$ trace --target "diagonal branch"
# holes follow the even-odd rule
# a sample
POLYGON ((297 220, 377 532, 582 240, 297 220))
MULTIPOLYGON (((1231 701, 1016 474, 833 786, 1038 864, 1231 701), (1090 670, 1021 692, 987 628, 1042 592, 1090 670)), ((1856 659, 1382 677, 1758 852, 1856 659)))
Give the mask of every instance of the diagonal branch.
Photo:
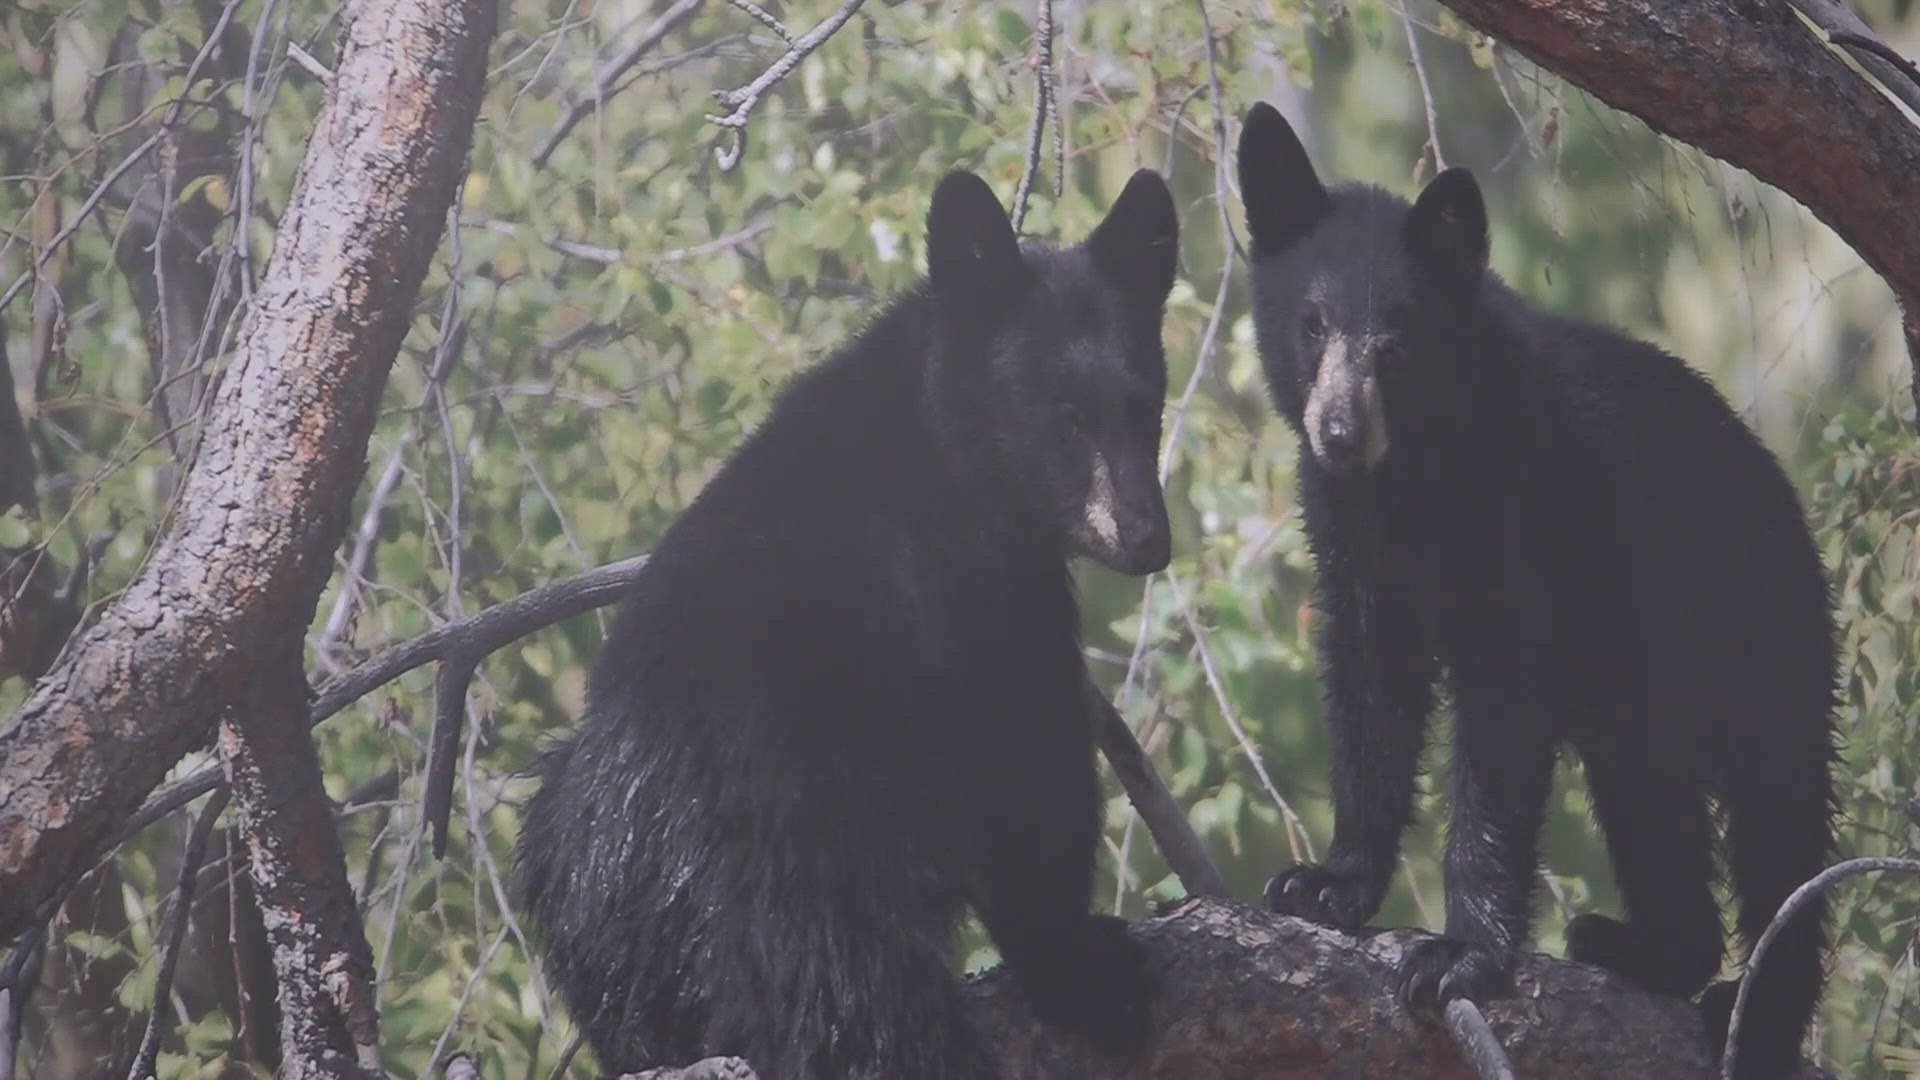
POLYGON ((173 909, 170 914, 145 1031, 128 1076, 130 1080, 145 1080, 154 1074, 163 1030, 163 1017, 170 1006, 173 981, 184 942, 207 844, 216 821, 228 803, 228 793, 220 792, 210 799, 192 826, 181 862, 173 909))
POLYGON ((1847 877, 1874 872, 1894 872, 1909 875, 1920 875, 1920 859, 1891 857, 1860 857, 1827 868, 1789 895, 1755 944, 1739 983, 1722 1050, 1721 1078, 1729 1080, 1734 1076, 1738 1035, 1754 977, 1772 944, 1795 914, 1847 877))
MULTIPOLYGON (((619 600, 636 579, 647 558, 638 556, 589 570, 572 578, 537 588, 484 610, 461 622, 448 624, 383 651, 320 686, 309 709, 310 723, 319 724, 374 690, 426 664, 464 658, 480 658, 542 628, 619 600)), ((208 767, 155 793, 128 821, 115 845, 180 807, 223 783, 219 768, 208 767)), ((462 659, 461 663, 478 663, 477 659, 462 659)))
POLYGON ((623 74, 658 45, 670 33, 699 9, 704 0, 677 0, 674 4, 659 16, 627 49, 597 70, 592 93, 575 101, 531 160, 535 168, 543 168, 552 154, 580 120, 604 103, 623 74))
MULTIPOLYGON (((1016 235, 1022 230, 1034 180, 1039 168, 1043 138, 1048 117, 1056 112, 1053 79, 1053 47, 1054 25, 1052 0, 1038 0, 1036 26, 1035 93, 1026 160, 1015 194, 1011 222, 1016 235)), ((1058 135, 1062 125, 1061 119, 1055 115, 1055 130, 1058 135)), ((1057 179, 1064 186, 1064 175, 1057 179)))
POLYGON ((730 171, 739 164, 745 150, 745 129, 749 115, 762 96, 785 77, 851 19, 865 0, 849 0, 796 41, 759 76, 746 85, 729 91, 716 91, 715 95, 721 105, 733 109, 726 116, 708 116, 709 121, 734 132, 732 145, 715 149, 716 161, 723 172, 730 171))

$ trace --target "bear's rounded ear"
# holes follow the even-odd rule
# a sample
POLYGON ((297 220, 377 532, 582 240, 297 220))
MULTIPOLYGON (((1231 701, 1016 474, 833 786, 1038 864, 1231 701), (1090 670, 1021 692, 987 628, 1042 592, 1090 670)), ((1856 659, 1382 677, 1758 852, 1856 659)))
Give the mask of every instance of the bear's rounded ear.
POLYGON ((1250 109, 1244 120, 1237 153, 1238 173, 1254 259, 1277 251, 1304 237, 1319 221, 1328 206, 1327 195, 1300 140, 1286 119, 1273 106, 1261 101, 1250 109))
POLYGON ((1425 187, 1406 216, 1403 239, 1414 264, 1435 275, 1437 280, 1468 286, 1478 281, 1487 266, 1489 252, 1488 223, 1482 192, 1470 171, 1463 167, 1452 167, 1441 172, 1425 187))
POLYGON ((935 188, 929 212, 927 230, 928 270, 934 294, 944 300, 991 299, 1017 283, 1024 265, 1009 217, 985 181, 968 171, 954 171, 943 178, 935 188))
POLYGON ((1177 271, 1178 219, 1172 196, 1160 174, 1148 169, 1136 170, 1102 222, 1090 234, 1085 244, 1098 271, 1136 300, 1156 306, 1162 304, 1169 293, 1177 271))

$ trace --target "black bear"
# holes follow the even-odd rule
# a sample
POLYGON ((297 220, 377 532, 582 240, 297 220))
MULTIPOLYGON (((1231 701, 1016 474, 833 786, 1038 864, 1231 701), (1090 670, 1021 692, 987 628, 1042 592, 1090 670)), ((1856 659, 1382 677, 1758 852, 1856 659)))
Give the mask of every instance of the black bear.
POLYGON ((952 960, 956 918, 973 907, 1039 1018, 1121 1055, 1143 1043, 1152 980, 1122 922, 1089 913, 1102 814, 1089 693, 1068 562, 1078 552, 1131 575, 1166 565, 1171 534, 1155 467, 1167 377, 1159 324, 1176 269, 1176 209, 1160 176, 1142 169, 1081 245, 1021 245, 1003 208, 981 178, 957 171, 936 186, 927 221, 928 276, 831 357, 787 386, 766 418, 660 540, 595 663, 584 722, 544 760, 542 785, 526 806, 516 861, 521 902, 537 926, 547 969, 606 1069, 625 1070, 738 1054, 769 1080, 983 1080, 998 1074, 968 1022, 952 960))
MULTIPOLYGON (((1543 806, 1562 744, 1579 753, 1628 918, 1583 915, 1567 931, 1571 958, 1609 966, 1658 991, 1693 997, 1720 968, 1725 940, 1714 893, 1716 805, 1743 937, 1753 943, 1793 889, 1822 869, 1830 853, 1837 661, 1826 576, 1795 492, 1776 461, 1705 379, 1671 356, 1612 330, 1533 311, 1489 270, 1486 209, 1472 174, 1456 167, 1437 174, 1412 205, 1367 185, 1322 186, 1297 136, 1277 111, 1260 103, 1246 117, 1237 162, 1250 235, 1255 330, 1272 397, 1299 437, 1298 495, 1317 570, 1318 648, 1332 749, 1336 833, 1324 864, 1289 867, 1268 884, 1270 908, 1351 930, 1378 912, 1409 818, 1435 683, 1443 672, 1454 710, 1452 821, 1445 854, 1446 934, 1416 946, 1401 971, 1401 1000, 1420 1009, 1509 991, 1513 962, 1528 934, 1543 806)), ((1810 908, 1770 949, 1742 1024, 1738 1076, 1771 1078, 1791 1070, 1823 984, 1825 911, 1810 908)), ((1719 984, 1702 1003, 1722 1037, 1733 985, 1719 984)))

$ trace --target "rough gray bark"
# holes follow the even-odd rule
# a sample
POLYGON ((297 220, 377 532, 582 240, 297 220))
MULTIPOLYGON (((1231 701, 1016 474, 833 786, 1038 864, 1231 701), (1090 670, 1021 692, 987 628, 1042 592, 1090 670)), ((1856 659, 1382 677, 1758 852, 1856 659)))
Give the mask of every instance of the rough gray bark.
MULTIPOLYGON (((1463 19, 1612 105, 1638 117, 1656 130, 1693 145, 1792 195, 1828 225, 1889 283, 1903 308, 1909 358, 1920 361, 1920 140, 1920 128, 1801 21, 1787 0, 1440 0, 1463 19)), ((1915 395, 1920 404, 1920 368, 1916 368, 1915 395)))
POLYGON ((97 859, 146 794, 183 753, 205 743, 216 718, 242 698, 260 658, 309 624, 364 465, 365 445, 392 360, 463 171, 496 15, 491 0, 360 2, 348 16, 338 70, 237 350, 211 409, 202 449, 185 482, 178 512, 139 575, 79 638, 0 733, 0 941, 13 938, 44 914, 59 892, 97 859))
MULTIPOLYGON (((1301 1080, 1348 1077, 1420 1077, 1426 1080, 1473 1080, 1474 1075, 1441 1020, 1417 1021, 1394 1004, 1395 974, 1403 948, 1422 935, 1403 929, 1362 939, 1232 902, 1197 897, 1135 927, 1134 934, 1147 945, 1163 991, 1153 1010, 1150 1058, 1133 1069, 1114 1068, 1071 1040, 1048 1032, 1028 1015, 1009 979, 996 970, 977 980, 971 988, 980 1024, 1000 1049, 1008 1080, 1094 1076, 1117 1080, 1301 1080)), ((1571 1080, 1616 1080, 1627 1077, 1705 1080, 1714 1074, 1700 1019, 1689 1003, 1644 992, 1596 968, 1529 954, 1520 964, 1517 995, 1483 1009, 1519 1076, 1571 1080)))
POLYGON ((273 957, 281 1021, 280 1078, 381 1076, 376 990, 372 955, 347 874, 343 849, 307 721, 307 690, 296 637, 277 663, 264 663, 249 695, 226 712, 217 731, 220 756, 242 812, 252 882, 273 957))

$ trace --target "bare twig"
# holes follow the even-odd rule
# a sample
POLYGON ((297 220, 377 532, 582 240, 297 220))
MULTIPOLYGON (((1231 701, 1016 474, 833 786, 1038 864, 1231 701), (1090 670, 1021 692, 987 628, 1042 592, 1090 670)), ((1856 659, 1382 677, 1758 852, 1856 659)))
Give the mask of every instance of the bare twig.
POLYGON ((665 11, 623 52, 597 70, 592 93, 576 100, 532 159, 535 168, 543 168, 552 154, 577 123, 603 103, 622 75, 700 8, 704 0, 678 0, 665 11))
POLYGON ((1052 59, 1054 25, 1052 0, 1038 0, 1035 34, 1036 48, 1036 76, 1034 101, 1025 166, 1016 190, 1011 220, 1016 235, 1022 229, 1035 176, 1039 169, 1042 145, 1047 119, 1054 106, 1052 59))
POLYGON ((1411 60, 1422 95, 1428 132, 1427 148, 1430 152, 1435 172, 1443 171, 1446 166, 1438 134, 1438 127, 1433 94, 1418 42, 1418 35, 1411 16, 1403 2, 1401 14, 1411 60))
POLYGON ((37 276, 53 253, 83 225, 107 194, 125 173, 140 162, 160 144, 167 129, 163 127, 151 134, 108 172, 63 228, 48 243, 35 253, 29 265, 0 297, 0 313, 4 310, 27 282, 37 276))
POLYGON ((130 1080, 149 1080, 154 1074, 162 1031, 162 1016, 169 1007, 172 986, 193 905, 200 869, 214 824, 229 801, 229 793, 223 790, 215 793, 202 810, 189 835, 181 863, 173 910, 170 917, 144 1034, 128 1075, 130 1080))
POLYGON ((1879 57, 1900 71, 1915 87, 1920 88, 1920 67, 1878 38, 1866 34, 1846 32, 1828 32, 1828 40, 1833 43, 1861 50, 1879 57))
POLYGON ((1301 820, 1278 789, 1267 770, 1256 745, 1240 722, 1229 697, 1212 653, 1188 599, 1175 576, 1169 571, 1166 578, 1193 638, 1201 660, 1204 678, 1212 692, 1223 719, 1254 770, 1259 781, 1282 815, 1287 825, 1287 837, 1291 854, 1295 861, 1310 860, 1314 857, 1310 838, 1301 820))
POLYGON ((759 76, 745 86, 726 91, 715 91, 715 96, 722 106, 732 108, 726 116, 708 116, 710 122, 734 132, 732 145, 715 148, 715 160, 723 172, 730 171, 738 165, 744 153, 746 125, 751 112, 763 95, 785 77, 835 33, 859 10, 865 0, 849 0, 797 40, 759 76))
POLYGON ((333 76, 331 71, 296 42, 288 41, 286 48, 288 57, 304 70, 325 86, 330 86, 333 76))
POLYGON ((1753 980, 1769 948, 1794 915, 1841 880, 1859 874, 1886 871, 1920 876, 1920 858, 1864 857, 1847 860, 1826 869, 1796 889, 1784 902, 1753 948, 1745 971, 1742 975, 1729 1020, 1721 1061, 1722 1080, 1733 1080, 1738 1032, 1748 1000, 1753 980))
POLYGON ((795 43, 795 39, 780 20, 750 0, 727 0, 730 4, 765 25, 790 46, 795 43))
POLYGON ((13 987, 0 984, 0 1080, 13 1080, 15 1053, 13 1039, 13 987))
MULTIPOLYGON (((470 974, 454 1007, 452 1016, 436 1042, 429 1060, 438 1060, 455 1031, 477 985, 486 972, 494 956, 508 936, 508 931, 503 927, 495 936, 481 956, 470 974)), ((449 1057, 444 1075, 450 1080, 460 1077, 479 1080, 471 1057, 463 1053, 449 1057), (464 1071, 455 1071, 461 1065, 465 1065, 464 1071)))
POLYGON ((673 262, 702 256, 741 247, 771 228, 773 224, 772 217, 764 217, 750 223, 745 227, 733 233, 707 241, 663 252, 653 258, 655 262, 673 262))
POLYGON ((1088 687, 1096 714, 1096 736, 1103 752, 1135 808, 1148 827, 1169 867, 1175 872, 1188 894, 1230 898, 1224 878, 1191 826, 1185 814, 1153 766, 1125 720, 1097 688, 1088 687))
POLYGON ((584 1043, 584 1033, 576 1032, 574 1037, 565 1049, 549 1074, 548 1080, 562 1080, 566 1075, 568 1067, 584 1043))
POLYGON ((1888 53, 1898 56, 1849 5, 1841 0, 1789 0, 1803 16, 1823 33, 1829 42, 1859 50, 1866 55, 1855 55, 1859 64, 1892 95, 1920 114, 1920 81, 1913 81, 1908 64, 1897 63, 1888 53), (1861 45, 1861 41, 1872 41, 1875 45, 1861 45))
POLYGON ((366 578, 379 540, 381 519, 400 478, 405 452, 414 434, 409 430, 390 454, 370 495, 355 537, 354 546, 343 570, 341 588, 321 634, 312 648, 322 667, 333 668, 332 648, 345 634, 355 615, 363 582, 366 578))
POLYGON ((1209 12, 1204 0, 1196 0, 1204 34, 1210 98, 1213 108, 1213 124, 1216 142, 1216 151, 1214 156, 1216 201, 1222 229, 1231 249, 1227 266, 1234 254, 1244 258, 1246 253, 1232 225, 1227 211, 1228 195, 1231 185, 1227 154, 1225 99, 1219 74, 1218 52, 1209 12))
POLYGON ((1515 1080, 1515 1075, 1504 1049, 1479 1008, 1474 1003, 1463 998, 1456 998, 1448 1002, 1444 1012, 1446 1024, 1453 1039, 1480 1080, 1515 1080))
MULTIPOLYGON (((651 257, 650 262, 655 264, 679 261, 742 247, 772 227, 773 219, 769 216, 756 219, 736 232, 681 248, 667 250, 651 257)), ((542 240, 549 248, 568 257, 605 266, 621 265, 627 261, 624 252, 617 248, 594 244, 559 236, 551 236, 542 240)), ((506 220, 469 218, 462 221, 462 226, 482 228, 505 235, 516 235, 520 227, 506 220)))

